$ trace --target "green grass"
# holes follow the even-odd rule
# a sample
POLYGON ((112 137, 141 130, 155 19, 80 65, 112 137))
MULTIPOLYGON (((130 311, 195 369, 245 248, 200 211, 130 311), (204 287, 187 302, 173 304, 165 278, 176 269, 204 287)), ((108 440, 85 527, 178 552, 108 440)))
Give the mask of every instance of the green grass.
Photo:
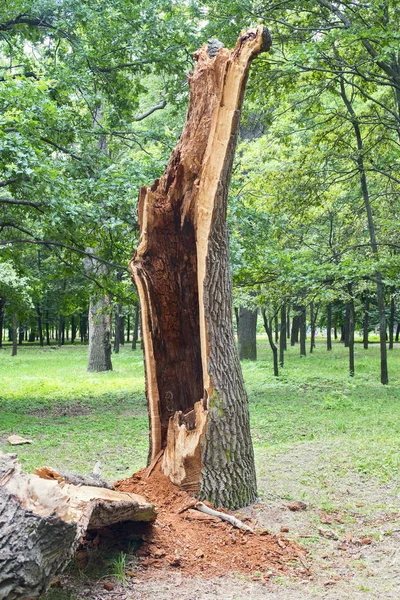
MULTIPOLYGON (((140 350, 133 352, 127 347, 113 357, 114 372, 90 374, 86 371, 87 348, 67 346, 56 350, 28 347, 19 349, 17 357, 12 357, 8 347, 0 351, 0 449, 16 452, 27 470, 44 463, 62 469, 84 473, 90 472, 97 459, 103 462, 103 475, 111 480, 127 476, 146 463, 148 438, 148 424, 144 386, 143 363, 140 350), (10 448, 5 438, 12 433, 32 437, 33 445, 10 448)), ((264 337, 259 336, 259 360, 255 362, 244 361, 242 365, 249 396, 253 437, 259 474, 263 475, 266 463, 296 448, 300 450, 309 444, 334 442, 328 456, 324 456, 325 466, 343 475, 350 472, 384 481, 399 477, 400 457, 400 352, 398 347, 389 353, 390 386, 382 386, 379 382, 379 347, 373 344, 367 352, 360 345, 356 346, 356 377, 347 376, 347 350, 337 342, 329 354, 321 341, 312 355, 300 359, 298 347, 290 348, 286 354, 286 364, 279 378, 272 377, 271 354, 264 337)), ((307 478, 307 469, 300 476, 307 478)))

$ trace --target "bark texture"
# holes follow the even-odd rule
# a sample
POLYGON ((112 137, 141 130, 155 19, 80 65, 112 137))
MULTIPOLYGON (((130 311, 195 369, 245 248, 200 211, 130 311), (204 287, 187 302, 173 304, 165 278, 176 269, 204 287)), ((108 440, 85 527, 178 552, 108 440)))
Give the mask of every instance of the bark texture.
POLYGON ((238 325, 238 338, 239 356, 240 360, 248 359, 249 360, 257 360, 256 330, 257 326, 257 310, 251 310, 244 307, 240 307, 238 325))
POLYGON ((162 177, 150 187, 142 188, 139 197, 140 243, 130 266, 140 299, 150 426, 150 462, 163 452, 162 470, 178 486, 218 505, 236 507, 251 503, 256 497, 254 460, 250 432, 247 399, 235 343, 232 319, 231 284, 226 217, 227 196, 240 119, 240 111, 250 62, 255 55, 271 47, 269 32, 261 26, 241 35, 233 51, 221 47, 210 56, 206 45, 195 53, 196 67, 190 78, 190 104, 183 133, 162 177))
POLYGON ((123 521, 153 521, 156 516, 154 506, 138 495, 101 488, 83 485, 78 486, 67 483, 60 474, 49 468, 36 469, 34 476, 23 472, 17 462, 15 455, 0 453, 0 600, 14 600, 35 598, 44 593, 56 574, 66 567, 72 558, 82 536, 87 529, 97 529, 123 521))

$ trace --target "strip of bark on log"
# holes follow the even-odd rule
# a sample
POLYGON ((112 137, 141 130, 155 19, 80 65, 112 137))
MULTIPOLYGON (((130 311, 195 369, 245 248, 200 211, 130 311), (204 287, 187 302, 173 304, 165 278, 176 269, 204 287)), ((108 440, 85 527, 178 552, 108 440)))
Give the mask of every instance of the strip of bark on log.
POLYGON ((210 55, 206 44, 195 53, 196 67, 190 78, 190 101, 184 130, 161 178, 140 191, 138 206, 140 241, 130 267, 140 297, 150 431, 149 465, 163 449, 162 470, 174 484, 217 505, 233 508, 254 502, 256 495, 255 467, 249 424, 248 403, 236 347, 232 322, 231 281, 226 223, 227 197, 240 120, 245 85, 251 60, 258 54, 269 49, 271 40, 268 30, 261 26, 241 34, 234 49, 218 48, 210 55))
POLYGON ((36 598, 45 592, 55 575, 63 570, 71 560, 82 537, 88 529, 97 529, 124 521, 153 521, 156 517, 155 507, 139 495, 102 488, 82 485, 76 486, 65 482, 62 476, 53 470, 44 468, 37 470, 39 474, 30 475, 22 471, 15 455, 0 453, 0 600, 15 600, 36 598))

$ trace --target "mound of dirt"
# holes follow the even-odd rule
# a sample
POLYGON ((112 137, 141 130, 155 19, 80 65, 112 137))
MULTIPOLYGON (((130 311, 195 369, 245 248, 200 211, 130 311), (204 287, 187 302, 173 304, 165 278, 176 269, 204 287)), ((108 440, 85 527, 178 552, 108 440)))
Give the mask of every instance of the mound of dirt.
POLYGON ((217 518, 208 516, 192 508, 197 501, 192 496, 173 485, 157 466, 148 478, 146 469, 141 470, 130 478, 117 482, 114 486, 117 490, 140 494, 156 505, 158 512, 157 520, 147 527, 138 555, 142 557, 141 565, 177 569, 188 575, 217 576, 236 571, 247 575, 266 578, 284 572, 305 576, 309 574, 304 550, 283 536, 273 535, 266 531, 257 531, 255 523, 247 522, 255 529, 255 533, 242 531, 217 518))

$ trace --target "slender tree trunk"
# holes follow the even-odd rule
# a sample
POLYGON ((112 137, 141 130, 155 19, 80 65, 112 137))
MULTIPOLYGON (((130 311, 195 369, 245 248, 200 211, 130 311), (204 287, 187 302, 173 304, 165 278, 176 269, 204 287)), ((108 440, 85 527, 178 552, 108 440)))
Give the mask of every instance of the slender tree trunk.
MULTIPOLYGON (((369 195, 366 173, 364 166, 363 155, 363 142, 359 122, 350 100, 347 97, 344 81, 341 77, 340 82, 341 95, 344 103, 349 113, 357 142, 358 155, 356 160, 360 178, 361 187, 365 209, 366 209, 371 248, 377 261, 379 258, 378 245, 376 235, 375 227, 369 195)), ((376 274, 376 283, 378 307, 379 318, 380 346, 381 384, 388 384, 387 352, 386 343, 386 320, 384 296, 384 286, 381 272, 377 269, 376 274)))
POLYGON ((344 345, 347 349, 349 346, 349 328, 350 312, 350 308, 349 303, 346 303, 345 314, 345 321, 343 331, 344 343, 344 345))
POLYGON ((127 317, 127 340, 126 340, 129 344, 130 340, 130 314, 128 314, 127 317))
POLYGON ((334 327, 334 339, 337 340, 338 338, 338 334, 337 329, 338 328, 334 327))
POLYGON ((349 291, 350 299, 348 303, 348 337, 349 359, 349 373, 352 378, 355 374, 354 351, 354 332, 355 322, 354 305, 354 301, 352 295, 352 287, 353 286, 349 285, 349 291))
MULTIPOLYGON (((295 314, 293 317, 292 323, 291 334, 291 346, 295 346, 296 342, 297 344, 299 340, 300 314, 295 314)), ((295 310, 298 311, 298 307, 295 307, 295 310)))
POLYGON ((42 313, 39 305, 37 305, 36 308, 37 316, 37 320, 38 330, 39 336, 40 346, 44 346, 43 335, 42 315, 42 313))
MULTIPOLYGON (((290 340, 291 338, 291 328, 290 326, 291 322, 290 315, 291 311, 291 307, 290 302, 287 307, 286 328, 286 332, 287 340, 290 340)), ((287 342, 286 340, 286 345, 285 349, 287 349, 287 342)))
POLYGON ((278 314, 276 314, 274 318, 274 322, 275 340, 275 344, 278 344, 279 340, 279 323, 278 314))
POLYGON ((3 334, 4 316, 4 311, 6 302, 6 298, 0 298, 0 348, 2 348, 3 344, 3 334))
POLYGON ((306 356, 306 331, 307 327, 306 318, 306 307, 302 306, 300 310, 301 310, 299 322, 300 344, 300 356, 306 356))
POLYGON ((77 330, 76 324, 76 320, 75 315, 72 315, 71 320, 71 344, 73 344, 75 343, 76 335, 76 328, 77 330))
POLYGON ((400 330, 400 324, 397 324, 396 333, 395 341, 396 343, 399 342, 400 330))
POLYGON ((12 321, 12 356, 16 356, 17 354, 18 341, 17 338, 17 314, 13 312, 12 321))
POLYGON ((136 350, 138 338, 139 325, 140 317, 140 308, 138 303, 135 307, 134 321, 134 325, 132 337, 132 350, 136 350))
POLYGON ((257 327, 257 310, 250 310, 244 307, 240 307, 239 316, 238 338, 239 356, 240 360, 257 360, 257 355, 256 329, 257 327))
POLYGON ((394 340, 394 333, 395 311, 395 303, 394 294, 395 290, 393 287, 391 291, 392 292, 390 306, 389 327, 389 350, 393 350, 394 340))
POLYGON ((117 354, 119 353, 120 341, 120 315, 121 305, 119 302, 116 306, 115 317, 115 322, 114 343, 114 353, 117 354))
MULTIPOLYGON (((119 328, 120 338, 120 345, 124 345, 125 341, 125 320, 124 316, 120 314, 119 328)), ((121 309, 122 311, 122 306, 121 309)))
POLYGON ((280 329, 279 348, 279 362, 281 367, 285 366, 284 365, 284 352, 286 348, 286 306, 284 302, 281 307, 280 317, 281 325, 280 329))
POLYGON ((250 59, 271 44, 262 26, 241 36, 233 52, 223 48, 216 54, 204 46, 194 54, 197 64, 190 78, 190 103, 184 130, 163 174, 152 186, 141 189, 139 201, 140 242, 134 258, 130 264, 140 299, 151 441, 150 460, 155 460, 162 452, 161 470, 177 485, 218 506, 238 507, 253 503, 257 495, 253 451, 250 432, 248 402, 236 347, 232 317, 232 289, 226 221, 227 199, 246 80, 250 59))
POLYGON ((264 326, 269 342, 273 355, 273 368, 274 376, 279 377, 278 358, 278 349, 274 341, 272 324, 273 318, 268 319, 266 314, 265 309, 262 309, 262 314, 264 326))
POLYGON ((24 340, 25 334, 25 330, 23 325, 20 325, 19 328, 19 334, 18 345, 22 345, 24 340))
POLYGON ((369 325, 369 298, 368 294, 365 298, 364 316, 363 321, 363 345, 364 349, 368 349, 368 345, 369 325))
POLYGON ((332 305, 328 303, 327 310, 327 350, 330 351, 332 350, 332 336, 331 338, 332 330, 332 305))

